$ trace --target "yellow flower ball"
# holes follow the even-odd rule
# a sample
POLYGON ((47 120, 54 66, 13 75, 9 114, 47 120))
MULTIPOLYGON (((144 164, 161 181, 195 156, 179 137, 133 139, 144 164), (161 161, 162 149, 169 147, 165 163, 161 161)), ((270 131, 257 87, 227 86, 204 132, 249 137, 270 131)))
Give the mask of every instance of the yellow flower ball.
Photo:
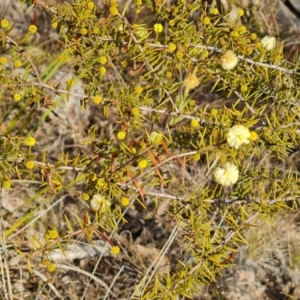
POLYGON ((199 125, 199 121, 197 119, 193 119, 193 121, 192 119, 190 124, 191 128, 195 128, 199 125))
POLYGON ((143 159, 139 161, 138 165, 140 169, 143 169, 147 167, 148 163, 146 159, 143 159))
POLYGON ((20 60, 16 60, 14 63, 14 66, 18 68, 21 67, 22 63, 20 60))
POLYGON ((158 33, 162 32, 163 30, 163 26, 159 23, 154 24, 154 28, 153 26, 155 32, 158 33))
POLYGON ((99 28, 94 28, 93 31, 94 34, 99 34, 100 31, 99 28))
POLYGON ((218 110, 214 108, 213 108, 210 113, 212 117, 213 116, 214 117, 218 115, 218 110))
POLYGON ((34 162, 32 161, 27 161, 25 164, 26 168, 30 170, 34 168, 35 166, 34 162))
POLYGON ((129 199, 126 197, 122 197, 121 201, 121 205, 125 207, 129 205, 130 203, 129 199))
POLYGON ((14 100, 17 102, 21 100, 22 98, 21 94, 17 93, 16 92, 13 96, 14 100))
POLYGON ((81 28, 80 32, 82 35, 86 35, 88 32, 89 31, 85 28, 81 28))
POLYGON ((4 65, 5 64, 7 63, 7 58, 3 56, 1 56, 0 59, 0 64, 4 65))
POLYGON ((118 131, 117 138, 119 140, 124 140, 126 137, 126 132, 124 131, 120 131, 119 133, 118 131))
POLYGON ((92 2, 88 2, 87 6, 89 10, 92 10, 94 7, 95 6, 93 2, 91 1, 92 2))
POLYGON ((102 101, 103 100, 101 96, 100 95, 96 95, 95 97, 94 95, 93 102, 96 104, 100 104, 102 101))
POLYGON ((257 38, 257 34, 255 33, 251 33, 250 38, 252 39, 250 40, 255 40, 257 38))
POLYGON ((28 137, 28 139, 27 137, 25 141, 28 146, 34 146, 36 142, 35 138, 31 137, 28 137))
POLYGON ((7 19, 2 19, 0 24, 3 29, 4 27, 4 29, 8 27, 9 25, 9 23, 7 19))
POLYGON ((238 14, 241 18, 244 14, 244 10, 240 9, 238 10, 238 14))
POLYGON ((235 37, 239 37, 239 33, 238 32, 234 30, 234 31, 231 32, 231 36, 237 38, 235 37))
POLYGON ((100 67, 100 75, 103 76, 105 75, 107 71, 105 67, 100 67))
POLYGON ((56 29, 58 25, 58 22, 52 22, 52 28, 56 29))
POLYGON ((135 108, 132 108, 131 112, 133 116, 138 116, 140 111, 139 112, 139 108, 137 107, 133 107, 135 108))
POLYGON ((233 164, 229 162, 227 162, 221 167, 216 168, 216 169, 213 175, 216 182, 224 186, 229 186, 234 184, 238 181, 239 173, 238 168, 233 164))
POLYGON ((205 17, 203 20, 203 24, 205 25, 209 25, 210 23, 210 18, 209 17, 205 17))
POLYGON ((118 15, 119 12, 118 11, 117 7, 110 7, 110 9, 109 9, 112 16, 114 16, 118 15))
POLYGON ((180 61, 182 59, 184 55, 183 52, 179 51, 176 52, 176 56, 180 61))
POLYGON ((143 92, 143 88, 142 87, 138 85, 138 86, 135 87, 135 93, 140 94, 143 92))
POLYGON ((241 87, 241 91, 243 92, 247 92, 248 88, 246 84, 242 84, 241 87))
POLYGON ((251 55, 253 53, 253 49, 249 47, 247 47, 246 51, 248 55, 251 55))
POLYGON ((201 157, 199 153, 195 154, 193 157, 193 161, 195 161, 195 162, 199 161, 201 157))
POLYGON ((81 196, 84 201, 88 201, 90 198, 89 194, 85 193, 82 193, 82 196, 81 196))
POLYGON ((169 71, 167 71, 166 74, 166 78, 171 78, 172 77, 172 73, 169 71))
POLYGON ((46 240, 53 239, 58 239, 59 237, 58 231, 55 229, 51 229, 53 230, 47 230, 45 234, 45 238, 46 240))
POLYGON ((9 180, 6 180, 2 182, 2 185, 4 189, 10 189, 12 184, 11 183, 9 180))
POLYGON ((258 135, 255 131, 251 131, 250 134, 250 140, 254 141, 258 139, 258 135))
POLYGON ((219 14, 219 12, 218 8, 213 8, 211 11, 212 14, 215 15, 219 14))
POLYGON ((33 34, 37 32, 37 27, 35 25, 31 25, 28 27, 28 31, 33 34))
POLYGON ((247 28, 246 27, 242 25, 242 26, 239 27, 239 33, 242 34, 246 32, 247 30, 247 28))
POLYGON ((99 59, 100 64, 102 64, 102 65, 107 63, 107 59, 106 56, 101 56, 99 59))
POLYGON ((228 131, 226 135, 226 139, 229 146, 234 148, 237 149, 243 144, 249 144, 250 142, 250 132, 248 128, 247 128, 242 125, 236 125, 231 128, 228 131))
POLYGON ((231 50, 227 50, 223 55, 221 58, 221 65, 224 70, 230 70, 234 68, 235 68, 238 63, 238 59, 234 52, 231 50))
POLYGON ((173 43, 169 43, 168 47, 168 51, 173 52, 176 50, 176 45, 173 43))
POLYGON ((112 254, 114 255, 118 255, 120 252, 120 248, 117 246, 112 246, 111 251, 112 254))

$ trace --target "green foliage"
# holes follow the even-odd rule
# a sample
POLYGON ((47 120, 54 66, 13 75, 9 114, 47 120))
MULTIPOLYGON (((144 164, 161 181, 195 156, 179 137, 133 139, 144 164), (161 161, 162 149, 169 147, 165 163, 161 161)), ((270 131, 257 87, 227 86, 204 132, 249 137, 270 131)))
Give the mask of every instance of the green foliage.
MULTIPOLYGON (((65 194, 75 195, 78 202, 88 201, 88 206, 82 215, 76 215, 77 229, 66 216, 64 230, 57 224, 52 224, 43 241, 32 237, 32 251, 28 257, 28 261, 41 254, 42 264, 51 272, 56 267, 47 256, 55 247, 64 251, 63 243, 68 244, 71 238, 83 236, 90 242, 96 234, 113 245, 108 235, 115 233, 124 217, 124 198, 130 199, 131 205, 137 202, 147 211, 147 197, 154 197, 157 202, 167 199, 173 199, 168 212, 175 222, 174 236, 183 233, 182 242, 191 259, 177 264, 172 274, 149 274, 140 282, 131 299, 175 299, 179 295, 189 297, 214 280, 219 273, 231 263, 231 257, 246 242, 242 233, 258 217, 269 222, 275 219, 277 212, 295 205, 300 192, 297 171, 286 168, 284 162, 299 143, 299 74, 298 62, 290 63, 283 58, 283 44, 269 50, 252 31, 241 23, 242 10, 233 21, 222 15, 216 8, 207 7, 200 0, 180 1, 168 6, 163 0, 150 1, 142 0, 131 2, 104 1, 101 8, 86 0, 79 0, 69 4, 48 8, 53 17, 52 26, 59 33, 61 49, 50 56, 38 55, 30 46, 34 28, 18 40, 13 40, 9 35, 14 25, 2 21, 0 67, 1 130, 0 179, 3 189, 14 189, 14 184, 33 182, 35 194, 26 201, 35 205, 35 198, 43 196, 41 206, 51 202, 65 194), (47 141, 41 140, 36 136, 50 114, 65 101, 74 104, 71 99, 76 99, 83 117, 90 110, 97 110, 99 120, 111 121, 111 130, 101 128, 100 121, 85 127, 85 133, 75 143, 81 147, 73 151, 65 150, 54 159, 47 156, 47 141), (212 175, 215 168, 224 166, 227 161, 238 168, 238 181, 233 185, 223 186, 215 182, 212 175), (229 146, 228 135, 233 125, 243 125, 249 135, 239 147, 229 146), (179 174, 193 167, 198 178, 188 184, 180 182, 175 188, 171 168, 176 169, 179 174), (65 84, 55 81, 55 76, 59 71, 70 72, 65 84), (85 93, 74 92, 74 87, 79 82, 85 93), (217 98, 224 100, 220 105, 210 100, 217 98), (234 66, 228 68, 228 59, 234 66), (44 107, 43 114, 38 110, 44 107)), ((7 239, 32 217, 31 212, 4 233, 7 239)), ((74 124, 79 122, 75 114, 67 116, 74 124)))

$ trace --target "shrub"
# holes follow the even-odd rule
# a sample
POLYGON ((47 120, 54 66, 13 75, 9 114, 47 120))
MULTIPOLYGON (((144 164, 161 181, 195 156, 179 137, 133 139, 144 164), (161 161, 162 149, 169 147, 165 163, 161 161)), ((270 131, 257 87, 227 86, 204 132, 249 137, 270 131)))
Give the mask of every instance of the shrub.
POLYGON ((291 63, 283 58, 283 44, 271 37, 260 37, 240 22, 245 11, 239 10, 234 20, 230 20, 215 7, 206 6, 199 0, 174 2, 139 0, 132 2, 102 1, 99 6, 88 0, 79 0, 73 3, 50 7, 42 3, 38 4, 52 15, 52 30, 58 32, 60 48, 52 54, 36 45, 32 48, 32 37, 39 33, 39 25, 31 24, 26 34, 17 40, 9 37, 14 24, 5 18, 1 20, 2 53, 0 57, 1 139, 0 179, 3 189, 21 191, 22 187, 30 190, 18 210, 19 216, 3 234, 8 241, 23 232, 32 247, 28 255, 16 244, 16 251, 25 258, 31 271, 36 267, 33 259, 40 258, 41 264, 53 273, 57 264, 51 260, 51 254, 57 247, 63 252, 72 240, 83 239, 92 243, 96 236, 107 241, 113 255, 126 250, 117 232, 128 208, 140 206, 146 212, 153 202, 157 207, 164 201, 168 201, 167 215, 172 218, 174 226, 152 267, 131 291, 132 299, 175 299, 178 295, 189 297, 213 281, 220 272, 231 264, 233 256, 246 241, 242 235, 257 217, 271 223, 278 211, 295 207, 299 193, 297 173, 294 168, 286 168, 285 161, 299 144, 299 88, 299 74, 297 63, 291 63), (69 195, 79 212, 64 215, 65 224, 56 223, 54 218, 49 219, 40 236, 31 235, 28 230, 40 219, 33 214, 42 210, 57 212, 55 205, 69 195), (180 240, 185 254, 166 272, 156 272, 161 260, 172 246, 174 239, 180 240), (69 137, 70 128, 74 129, 69 137))

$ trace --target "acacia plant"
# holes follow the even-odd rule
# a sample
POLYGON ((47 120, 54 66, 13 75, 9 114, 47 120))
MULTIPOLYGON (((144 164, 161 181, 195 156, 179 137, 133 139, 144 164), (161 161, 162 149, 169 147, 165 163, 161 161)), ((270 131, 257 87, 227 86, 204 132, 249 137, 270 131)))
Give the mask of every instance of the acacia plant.
POLYGON ((57 6, 51 6, 41 1, 30 6, 33 1, 23 1, 22 5, 30 9, 37 8, 37 24, 31 24, 26 35, 14 38, 10 36, 15 24, 4 16, 1 22, 0 88, 1 110, 1 128, 0 179, 4 198, 12 191, 31 190, 16 211, 23 212, 12 222, 7 218, 2 236, 2 244, 17 240, 13 249, 27 261, 30 272, 36 267, 36 258, 51 272, 57 272, 58 268, 50 255, 54 249, 64 250, 72 240, 80 238, 92 243, 95 236, 106 241, 112 253, 121 255, 126 249, 119 243, 118 230, 128 208, 138 204, 146 212, 150 198, 157 206, 163 201, 170 201, 166 212, 172 219, 174 228, 153 265, 136 286, 132 286, 130 299, 175 299, 179 295, 189 297, 216 279, 223 269, 232 263, 233 256, 246 241, 243 237, 244 230, 259 218, 271 223, 278 211, 295 207, 300 190, 296 169, 286 167, 285 161, 299 144, 299 71, 298 62, 291 63, 284 59, 283 44, 271 37, 258 36, 241 21, 245 10, 239 9, 234 20, 230 19, 217 8, 209 6, 200 0, 163 1, 138 0, 130 1, 103 0, 96 4, 90 0, 76 0, 57 6), (84 208, 72 220, 65 214, 64 223, 47 222, 48 229, 39 236, 31 234, 40 210, 46 207, 48 215, 59 200, 67 195, 84 208), (42 9, 52 16, 52 30, 58 37, 56 50, 39 49, 33 38, 40 32, 39 19, 42 9), (180 260, 166 272, 156 272, 159 262, 179 235, 187 259, 180 260), (66 140, 59 140, 59 133, 66 126, 72 126, 79 133, 71 138, 71 146, 67 147, 66 140), (23 252, 22 243, 30 242, 31 252, 23 252), (56 151, 49 150, 56 139, 60 141, 55 146, 56 151))

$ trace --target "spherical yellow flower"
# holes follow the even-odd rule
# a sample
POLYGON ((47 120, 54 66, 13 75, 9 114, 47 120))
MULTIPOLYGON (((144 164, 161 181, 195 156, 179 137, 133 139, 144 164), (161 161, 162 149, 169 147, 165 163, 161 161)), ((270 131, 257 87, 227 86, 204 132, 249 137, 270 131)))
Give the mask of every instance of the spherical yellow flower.
POLYGON ((94 34, 99 34, 100 31, 99 28, 94 28, 93 31, 94 34))
POLYGON ((172 72, 168 71, 166 73, 166 78, 171 78, 172 76, 172 72))
POLYGON ((247 54, 250 55, 253 53, 253 49, 249 47, 247 47, 246 50, 247 54))
POLYGON ((31 137, 28 137, 28 139, 27 137, 25 141, 28 146, 34 146, 36 142, 35 138, 31 137))
POLYGON ((100 75, 103 76, 105 75, 107 71, 105 67, 100 67, 100 75))
POLYGON ((248 88, 246 84, 242 84, 241 87, 241 91, 243 92, 247 92, 248 88))
POLYGON ((184 55, 182 51, 178 51, 176 52, 176 56, 180 61, 182 59, 184 55))
POLYGON ((199 125, 199 121, 197 119, 193 119, 193 121, 192 119, 190 124, 191 128, 195 128, 199 125))
POLYGON ((250 140, 254 141, 258 139, 258 135, 255 131, 251 131, 250 134, 250 140))
POLYGON ((143 159, 139 161, 138 165, 140 169, 143 169, 147 167, 148 163, 146 159, 143 159))
POLYGON ((214 116, 213 117, 218 115, 218 110, 214 108, 213 108, 210 113, 212 115, 210 116, 214 116))
POLYGON ((56 29, 58 25, 58 22, 54 21, 53 23, 52 21, 52 28, 56 29))
POLYGON ((96 104, 100 104, 102 101, 102 97, 100 95, 96 95, 95 97, 94 95, 93 102, 96 104))
POLYGON ((209 17, 205 17, 203 20, 203 24, 205 25, 209 25, 210 23, 210 18, 209 17))
POLYGON ((234 148, 237 149, 243 144, 249 144, 250 142, 250 130, 242 125, 236 125, 231 128, 228 131, 226 135, 226 139, 229 146, 234 148))
POLYGON ((28 31, 33 34, 36 33, 37 29, 38 28, 34 25, 30 25, 28 28, 28 31))
POLYGON ((55 271, 56 267, 56 265, 55 264, 51 262, 48 266, 47 269, 50 273, 51 271, 51 273, 55 271))
POLYGON ((118 131, 117 138, 119 140, 124 140, 126 136, 126 132, 124 131, 120 131, 119 133, 118 131))
POLYGON ((200 154, 201 153, 199 153, 195 154, 192 158, 194 159, 192 160, 196 162, 199 161, 201 157, 200 154))
POLYGON ((0 22, 1 27, 5 29, 6 28, 9 26, 9 23, 7 19, 5 19, 1 20, 1 24, 0 22))
POLYGON ((117 7, 110 7, 110 10, 109 8, 111 15, 115 16, 118 15, 119 12, 118 11, 117 7))
POLYGON ((6 180, 2 182, 2 185, 4 189, 10 189, 12 184, 11 183, 9 180, 6 180))
POLYGON ((266 36, 261 40, 261 42, 262 46, 268 51, 269 51, 275 48, 276 43, 276 39, 274 37, 266 36))
POLYGON ((173 43, 169 43, 168 48, 168 49, 170 52, 174 52, 176 49, 176 45, 173 43))
POLYGON ((21 100, 22 99, 22 95, 18 93, 15 93, 13 96, 14 100, 17 102, 21 100))
POLYGON ((90 198, 89 194, 85 193, 82 193, 82 196, 81 196, 84 201, 88 201, 90 198))
POLYGON ((250 40, 255 40, 257 38, 257 34, 255 33, 251 33, 250 38, 252 39, 250 40))
POLYGON ((234 31, 231 32, 231 36, 237 38, 235 37, 239 37, 239 33, 238 32, 234 30, 234 31))
POLYGON ((81 28, 80 32, 82 35, 86 35, 88 32, 89 31, 85 28, 81 28))
POLYGON ((131 111, 132 115, 134 116, 138 116, 139 114, 139 108, 137 107, 133 107, 131 111))
POLYGON ((4 64, 3 65, 7 63, 7 58, 3 56, 1 56, 0 59, 0 64, 4 64))
POLYGON ((225 186, 229 186, 235 184, 237 181, 239 176, 239 172, 237 167, 233 164, 229 162, 226 162, 223 166, 223 167, 217 167, 213 175, 217 183, 222 185, 225 186))
POLYGON ((238 63, 238 59, 234 52, 231 50, 227 50, 221 58, 221 65, 224 70, 230 70, 234 68, 237 64, 238 63))
POLYGON ((94 211, 99 211, 103 213, 108 212, 109 212, 111 204, 111 202, 106 199, 105 198, 105 197, 99 194, 95 194, 92 198, 90 203, 91 207, 94 211))
POLYGON ((120 248, 117 246, 112 246, 111 251, 112 254, 114 255, 118 255, 120 252, 120 248))
POLYGON ((96 188, 99 189, 105 188, 107 186, 107 182, 106 181, 104 178, 98 178, 97 181, 96 188))
POLYGON ((244 10, 240 9, 238 10, 238 14, 241 18, 244 14, 244 10))
POLYGON ((125 207, 129 205, 130 203, 129 199, 126 197, 122 197, 121 201, 121 205, 125 207))
POLYGON ((35 166, 34 162, 32 161, 27 161, 25 164, 26 168, 30 170, 34 168, 35 166))
POLYGON ((14 66, 18 68, 21 67, 22 63, 20 60, 16 60, 14 63, 14 66))
POLYGON ((213 8, 211 11, 212 14, 215 15, 219 14, 219 12, 218 8, 213 8))
POLYGON ((45 234, 45 238, 46 240, 53 239, 58 239, 59 237, 58 231, 55 229, 51 229, 53 230, 47 230, 45 234))
POLYGON ((155 32, 158 33, 162 32, 163 30, 163 26, 159 23, 154 24, 154 28, 153 26, 155 32))
POLYGON ((199 84, 200 83, 198 78, 193 74, 189 74, 191 75, 188 75, 185 79, 183 83, 184 85, 187 89, 191 89, 196 88, 199 84))
POLYGON ((100 64, 106 64, 107 63, 107 59, 106 56, 101 56, 99 59, 100 64))
POLYGON ((92 2, 88 2, 87 6, 89 10, 92 10, 94 7, 95 6, 93 2, 91 1, 92 2))
POLYGON ((246 32, 247 30, 247 28, 246 27, 242 25, 242 26, 239 27, 239 33, 242 34, 246 32))
POLYGON ((135 93, 140 94, 143 92, 143 88, 139 85, 138 84, 135 88, 135 93))

